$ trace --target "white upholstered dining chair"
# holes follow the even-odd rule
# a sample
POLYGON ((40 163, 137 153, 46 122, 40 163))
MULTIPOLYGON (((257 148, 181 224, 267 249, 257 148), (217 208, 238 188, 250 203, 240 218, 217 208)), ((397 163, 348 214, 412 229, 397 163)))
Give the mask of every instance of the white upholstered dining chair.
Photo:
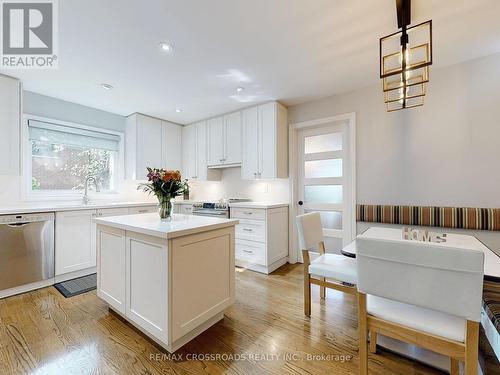
POLYGON ((367 336, 369 331, 425 348, 449 357, 451 374, 458 375, 460 360, 465 363, 465 375, 476 375, 478 363, 478 342, 484 267, 484 254, 480 251, 414 241, 402 240, 388 240, 359 236, 357 240, 359 350, 360 360, 360 374, 368 374, 368 359, 367 336))
POLYGON ((322 227, 320 213, 314 212, 298 216, 297 221, 299 244, 303 256, 304 266, 304 312, 306 316, 311 316, 311 284, 320 285, 320 298, 324 299, 326 295, 325 288, 329 288, 344 292, 351 294, 356 294, 357 272, 355 259, 340 255, 332 254, 326 254, 322 227), (318 252, 319 256, 311 262, 309 251, 318 252), (320 277, 315 279, 313 276, 320 277))

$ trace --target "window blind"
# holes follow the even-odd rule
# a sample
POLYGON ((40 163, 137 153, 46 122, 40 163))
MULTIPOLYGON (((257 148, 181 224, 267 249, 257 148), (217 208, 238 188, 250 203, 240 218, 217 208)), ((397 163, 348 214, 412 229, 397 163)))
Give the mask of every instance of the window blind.
POLYGON ((47 144, 61 144, 76 147, 114 151, 119 151, 121 137, 117 135, 74 127, 33 120, 28 120, 29 137, 30 141, 34 141, 47 144))

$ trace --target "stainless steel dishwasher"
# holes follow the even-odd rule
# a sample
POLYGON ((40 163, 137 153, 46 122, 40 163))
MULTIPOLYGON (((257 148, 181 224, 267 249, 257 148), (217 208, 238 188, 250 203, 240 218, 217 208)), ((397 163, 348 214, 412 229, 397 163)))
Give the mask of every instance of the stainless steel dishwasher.
POLYGON ((4 215, 0 216, 0 291, 11 288, 27 284, 52 278, 54 277, 54 258, 55 254, 54 249, 54 213, 35 213, 24 215, 4 215))

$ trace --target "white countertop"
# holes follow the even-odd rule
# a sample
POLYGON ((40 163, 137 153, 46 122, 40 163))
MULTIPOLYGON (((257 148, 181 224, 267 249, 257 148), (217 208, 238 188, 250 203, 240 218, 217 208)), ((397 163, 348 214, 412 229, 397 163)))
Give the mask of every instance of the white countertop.
POLYGON ((148 202, 91 202, 87 205, 77 202, 39 202, 25 203, 15 206, 4 207, 0 206, 0 215, 33 213, 46 212, 59 212, 63 211, 86 210, 114 208, 139 207, 146 206, 155 206, 158 204, 150 201, 148 202))
POLYGON ((178 214, 174 214, 171 221, 162 221, 157 213, 150 213, 148 214, 142 214, 110 217, 104 218, 95 218, 94 221, 98 224, 109 226, 120 229, 127 230, 157 237, 168 238, 174 238, 206 231, 224 228, 237 225, 239 222, 238 220, 178 214))
POLYGON ((230 203, 229 205, 230 207, 241 208, 257 208, 268 209, 273 208, 288 207, 290 203, 286 203, 282 202, 280 203, 264 202, 240 202, 236 203, 230 203))

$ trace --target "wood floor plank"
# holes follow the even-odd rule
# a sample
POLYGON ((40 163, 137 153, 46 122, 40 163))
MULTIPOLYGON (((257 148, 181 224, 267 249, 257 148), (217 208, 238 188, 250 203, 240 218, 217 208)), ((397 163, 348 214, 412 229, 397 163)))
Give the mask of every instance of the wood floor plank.
MULTIPOLYGON (((93 291, 67 299, 52 287, 0 300, 0 375, 34 374, 38 375, 101 374, 111 375, 136 374, 154 375, 161 374, 177 375, 252 374, 298 375, 307 374, 358 374, 358 350, 356 304, 354 296, 329 290, 325 300, 319 300, 319 287, 313 286, 312 295, 311 318, 303 315, 302 268, 298 265, 285 265, 271 275, 264 275, 237 268, 236 303, 227 311, 224 319, 190 342, 172 356, 109 310, 93 291)), ((370 374, 441 374, 441 372, 380 349, 380 354, 369 356, 370 374)))

